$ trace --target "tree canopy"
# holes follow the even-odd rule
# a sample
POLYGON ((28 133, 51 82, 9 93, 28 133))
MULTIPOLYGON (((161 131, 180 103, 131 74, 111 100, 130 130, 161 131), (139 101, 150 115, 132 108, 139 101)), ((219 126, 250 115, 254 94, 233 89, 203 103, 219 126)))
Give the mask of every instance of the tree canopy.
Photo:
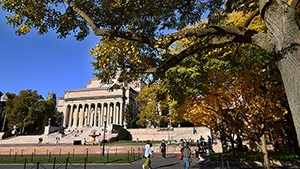
POLYGON ((19 130, 19 134, 31 133, 32 134, 41 134, 44 130, 44 126, 48 125, 48 117, 54 117, 56 112, 55 104, 55 100, 52 99, 48 100, 44 100, 41 95, 38 94, 36 90, 21 90, 19 95, 12 94, 8 94, 8 99, 4 111, 6 115, 7 121, 6 125, 10 131, 16 126, 19 130))

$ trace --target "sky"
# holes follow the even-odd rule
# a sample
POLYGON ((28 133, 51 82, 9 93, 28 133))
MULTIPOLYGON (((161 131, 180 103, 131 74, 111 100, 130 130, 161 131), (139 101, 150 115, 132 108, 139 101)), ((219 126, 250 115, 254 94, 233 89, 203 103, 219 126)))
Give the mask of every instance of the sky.
POLYGON ((9 14, 0 10, 0 91, 3 93, 8 92, 18 94, 22 90, 30 89, 35 90, 46 99, 48 92, 55 92, 57 97, 63 97, 64 91, 85 88, 87 83, 94 77, 93 75, 94 69, 90 63, 93 61, 92 57, 89 53, 90 49, 99 41, 99 37, 97 37, 92 34, 82 41, 77 41, 73 36, 69 36, 65 39, 58 39, 56 32, 50 32, 45 35, 39 35, 33 31, 24 36, 17 36, 15 33, 16 29, 6 24, 5 15, 9 14))

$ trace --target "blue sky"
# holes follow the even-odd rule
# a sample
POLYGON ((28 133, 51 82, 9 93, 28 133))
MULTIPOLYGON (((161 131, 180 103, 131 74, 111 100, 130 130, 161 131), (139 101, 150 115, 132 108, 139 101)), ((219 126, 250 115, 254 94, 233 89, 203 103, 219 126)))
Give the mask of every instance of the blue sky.
POLYGON ((72 36, 70 36, 65 39, 58 39, 56 34, 53 31, 45 35, 38 35, 33 31, 24 36, 17 36, 13 27, 6 25, 5 14, 8 14, 0 10, 0 71, 0 91, 18 94, 20 90, 26 90, 28 89, 37 90, 39 94, 46 98, 48 92, 53 92, 57 94, 57 97, 63 97, 63 91, 84 88, 86 87, 86 83, 93 77, 93 68, 90 63, 93 57, 89 54, 89 50, 99 41, 99 37, 97 37, 92 34, 86 39, 82 41, 78 41, 72 36))

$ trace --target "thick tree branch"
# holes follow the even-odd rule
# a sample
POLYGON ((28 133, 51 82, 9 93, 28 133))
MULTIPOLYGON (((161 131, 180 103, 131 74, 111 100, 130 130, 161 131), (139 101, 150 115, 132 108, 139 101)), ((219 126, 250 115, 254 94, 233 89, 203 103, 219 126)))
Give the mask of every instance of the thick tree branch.
POLYGON ((100 36, 107 36, 124 38, 130 40, 139 41, 137 42, 145 43, 153 47, 155 46, 155 40, 145 36, 141 36, 128 32, 119 31, 115 30, 111 30, 99 29, 94 22, 94 20, 90 17, 83 11, 79 8, 70 0, 65 0, 65 2, 69 4, 69 5, 73 10, 75 12, 80 15, 83 19, 87 21, 87 22, 91 27, 95 35, 100 36))
POLYGON ((248 27, 254 18, 259 15, 259 9, 257 9, 254 11, 253 12, 249 17, 250 18, 247 18, 246 22, 245 22, 243 27, 248 27))
POLYGON ((243 34, 234 36, 226 36, 219 38, 214 38, 208 42, 203 43, 203 42, 195 44, 184 50, 170 59, 170 60, 162 64, 161 66, 157 67, 135 71, 141 73, 141 72, 150 73, 162 73, 175 66, 179 63, 185 58, 192 55, 201 50, 211 47, 221 46, 227 44, 235 42, 242 43, 250 43, 257 46, 261 47, 265 51, 269 52, 273 51, 274 47, 272 44, 271 36, 270 38, 267 34, 259 33, 253 35, 253 31, 248 32, 246 30, 243 34))
POLYGON ((209 47, 214 47, 231 43, 235 41, 236 37, 232 37, 230 38, 216 39, 216 38, 210 41, 209 43, 205 42, 201 42, 193 45, 184 50, 178 54, 173 56, 172 58, 160 66, 155 68, 149 68, 141 72, 154 73, 162 73, 173 67, 177 65, 185 58, 189 56, 191 56, 201 50, 207 49, 209 47))
POLYGON ((266 7, 270 4, 270 0, 259 0, 260 13, 262 17, 263 19, 264 17, 264 15, 266 7))
POLYGON ((205 28, 193 28, 185 29, 183 30, 170 35, 166 36, 166 43, 162 45, 163 48, 167 48, 176 41, 181 39, 184 38, 193 36, 199 38, 211 35, 231 35, 245 37, 246 39, 246 37, 250 40, 252 35, 258 32, 256 32, 256 31, 244 29, 244 28, 233 26, 211 26, 213 27, 205 28))

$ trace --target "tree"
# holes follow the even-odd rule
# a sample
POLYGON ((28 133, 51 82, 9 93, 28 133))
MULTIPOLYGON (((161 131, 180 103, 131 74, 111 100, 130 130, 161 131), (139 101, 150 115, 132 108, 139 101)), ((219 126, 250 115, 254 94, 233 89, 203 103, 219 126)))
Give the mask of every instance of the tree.
POLYGON ((136 99, 137 104, 139 105, 139 109, 140 113, 138 115, 139 119, 137 122, 138 125, 142 127, 146 127, 149 125, 156 127, 165 127, 168 118, 167 116, 169 113, 169 107, 168 105, 170 101, 166 98, 167 97, 162 95, 164 95, 162 91, 164 89, 162 85, 157 83, 151 85, 145 86, 139 94, 136 99))
MULTIPOLYGON (((253 69, 245 70, 242 74, 242 76, 232 76, 232 74, 226 75, 225 73, 217 71, 211 71, 209 79, 210 79, 207 83, 207 87, 210 88, 209 93, 199 97, 196 97, 187 101, 186 105, 182 107, 180 114, 182 114, 185 119, 192 121, 197 124, 206 125, 214 131, 219 132, 222 138, 228 138, 232 145, 232 149, 234 152, 234 145, 235 141, 233 135, 236 135, 256 144, 262 152, 264 159, 264 165, 266 168, 270 168, 268 153, 265 138, 265 133, 274 131, 278 125, 285 126, 283 123, 277 123, 284 121, 287 114, 284 104, 286 99, 282 83, 280 79, 279 72, 273 67, 271 72, 256 64, 251 68, 253 69)), ((267 68, 272 67, 268 65, 267 68)))
POLYGON ((1 0, 2 9, 15 14, 7 18, 8 23, 18 28, 17 34, 26 34, 32 29, 37 29, 39 34, 45 34, 50 29, 55 29, 61 39, 73 32, 78 40, 84 39, 92 30, 95 36, 101 36, 101 41, 91 52, 96 60, 93 66, 100 71, 94 73, 99 77, 106 79, 115 75, 118 68, 123 68, 123 73, 120 78, 127 79, 138 77, 137 72, 155 73, 157 77, 186 58, 210 46, 220 45, 235 42, 253 44, 270 55, 279 68, 285 88, 297 133, 298 140, 300 144, 300 110, 299 99, 300 73, 299 68, 300 32, 298 28, 299 6, 299 0, 261 0, 257 1, 251 0, 236 1, 232 0, 223 1, 219 0, 196 1, 178 0, 171 0, 166 2, 161 0, 141 1, 117 0, 111 1, 101 0, 103 1, 51 0, 36 1, 28 0, 21 1, 9 0, 1 0), (243 11, 252 12, 252 14, 242 27, 216 25, 226 14, 235 11, 243 11), (168 51, 174 42, 187 37, 193 37, 197 39, 207 39, 203 41, 196 41, 177 54, 173 54, 168 51), (266 26, 266 32, 258 32, 247 28, 252 19, 259 14, 266 26), (186 29, 182 28, 199 20, 205 11, 209 11, 208 18, 208 26, 186 29), (167 35, 163 34, 168 28, 175 31, 167 35), (117 47, 110 44, 117 44, 117 47))
POLYGON ((33 91, 29 89, 30 90, 21 90, 19 95, 9 95, 9 98, 7 102, 7 106, 4 111, 7 115, 7 121, 8 127, 11 131, 15 125, 19 128, 19 133, 22 134, 28 133, 33 134, 39 134, 43 132, 44 128, 47 124, 48 118, 50 117, 54 117, 56 110, 55 105, 53 100, 43 100, 42 96, 37 93, 37 91, 33 91))

